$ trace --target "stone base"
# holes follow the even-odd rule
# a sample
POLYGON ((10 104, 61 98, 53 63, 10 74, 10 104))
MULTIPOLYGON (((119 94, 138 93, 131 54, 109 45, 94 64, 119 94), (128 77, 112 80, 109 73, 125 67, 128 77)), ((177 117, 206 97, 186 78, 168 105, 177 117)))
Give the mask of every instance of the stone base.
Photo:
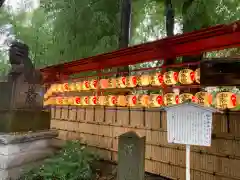
POLYGON ((39 161, 54 154, 54 149, 51 145, 53 137, 54 139, 57 135, 56 131, 43 131, 41 132, 30 133, 23 135, 11 135, 9 134, 1 135, 0 138, 0 180, 9 180, 9 179, 13 180, 19 178, 19 177, 27 167, 31 167, 34 165, 39 164, 39 161))

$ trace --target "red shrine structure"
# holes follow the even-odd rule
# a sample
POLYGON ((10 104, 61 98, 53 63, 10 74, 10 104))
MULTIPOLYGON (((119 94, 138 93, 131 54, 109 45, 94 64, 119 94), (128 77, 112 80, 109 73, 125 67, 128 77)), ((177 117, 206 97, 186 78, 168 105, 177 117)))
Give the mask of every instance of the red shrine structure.
POLYGON ((162 39, 153 42, 142 44, 119 50, 112 52, 99 55, 61 64, 46 67, 40 70, 44 76, 44 82, 48 83, 65 79, 70 75, 82 72, 98 70, 102 69, 122 66, 131 65, 138 63, 149 62, 154 60, 174 58, 182 56, 191 55, 196 55, 205 52, 213 51, 228 48, 240 46, 240 21, 238 21, 228 25, 219 25, 212 27, 196 31, 162 39))

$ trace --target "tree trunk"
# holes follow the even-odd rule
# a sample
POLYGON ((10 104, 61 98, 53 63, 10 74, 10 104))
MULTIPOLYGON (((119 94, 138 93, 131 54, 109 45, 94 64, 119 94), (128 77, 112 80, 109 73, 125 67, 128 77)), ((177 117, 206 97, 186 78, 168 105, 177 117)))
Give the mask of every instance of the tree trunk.
MULTIPOLYGON (((126 48, 128 47, 129 43, 130 32, 131 24, 131 0, 119 0, 120 2, 120 10, 121 14, 120 21, 120 26, 119 43, 119 49, 126 48)), ((119 74, 119 72, 124 71, 125 71, 129 72, 129 68, 130 67, 126 66, 117 69, 117 77, 119 74)))
MULTIPOLYGON (((165 17, 166 21, 165 19, 166 25, 165 23, 166 29, 167 37, 173 36, 174 34, 174 10, 172 5, 172 1, 170 0, 165 0, 165 17)), ((174 64, 175 59, 173 58, 171 59, 166 59, 164 64, 167 65, 174 64)))

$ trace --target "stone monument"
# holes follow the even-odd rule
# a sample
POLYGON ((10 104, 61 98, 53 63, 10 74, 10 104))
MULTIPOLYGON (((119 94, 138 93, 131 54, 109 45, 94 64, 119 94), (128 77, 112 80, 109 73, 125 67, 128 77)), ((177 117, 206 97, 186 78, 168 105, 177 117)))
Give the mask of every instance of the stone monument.
POLYGON ((26 168, 41 163, 41 160, 54 153, 54 150, 51 146, 51 139, 57 136, 57 131, 49 131, 50 125, 50 111, 43 111, 43 95, 41 94, 42 88, 41 82, 42 80, 41 73, 34 69, 34 67, 28 56, 28 46, 19 42, 13 42, 9 51, 9 60, 11 65, 11 69, 8 74, 8 79, 4 82, 0 82, 0 179, 5 180, 12 179, 10 180, 18 179, 19 177, 26 168))
POLYGON ((31 61, 28 56, 29 51, 28 46, 22 43, 18 42, 13 42, 10 47, 9 54, 9 59, 11 66, 11 68, 8 74, 7 82, 1 82, 0 85, 0 132, 8 133, 9 132, 34 131, 38 130, 49 129, 50 127, 50 113, 42 110, 43 108, 43 97, 42 95, 43 91, 41 83, 42 79, 41 73, 35 69, 31 61))
POLYGON ((144 180, 145 178, 145 137, 139 137, 135 132, 131 131, 124 134, 119 137, 118 154, 118 165, 117 180, 144 180))

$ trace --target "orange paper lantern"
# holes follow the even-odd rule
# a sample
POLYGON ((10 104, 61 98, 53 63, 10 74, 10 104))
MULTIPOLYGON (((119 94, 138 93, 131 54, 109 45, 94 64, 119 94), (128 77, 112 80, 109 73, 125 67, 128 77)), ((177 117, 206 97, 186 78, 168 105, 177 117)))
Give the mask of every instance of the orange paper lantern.
POLYGON ((200 68, 199 68, 195 70, 195 80, 199 85, 200 83, 200 68))
POLYGON ((89 105, 97 105, 98 100, 97 96, 90 96, 89 99, 89 105))
POLYGON ((102 89, 106 89, 109 88, 109 80, 107 79, 101 79, 99 83, 100 85, 101 90, 102 89))
POLYGON ((109 106, 113 106, 117 105, 117 96, 111 95, 109 96, 108 97, 108 104, 109 106))
POLYGON ((212 103, 212 95, 210 93, 206 92, 199 92, 195 94, 196 100, 197 100, 196 102, 201 105, 204 106, 210 106, 212 103))
POLYGON ((98 87, 98 80, 94 79, 90 81, 90 89, 97 89, 98 87))
POLYGON ((161 95, 157 94, 151 94, 150 97, 150 102, 151 100, 150 106, 153 107, 161 107, 163 104, 163 97, 161 95))
POLYGON ((123 106, 123 107, 127 105, 127 103, 126 96, 121 95, 117 97, 117 105, 119 106, 123 106))
POLYGON ((226 108, 230 109, 235 108, 237 105, 237 95, 235 93, 229 92, 221 92, 217 94, 216 97, 216 107, 222 109, 228 109, 226 108))
POLYGON ((153 75, 152 74, 152 78, 151 85, 154 86, 160 86, 164 83, 164 79, 162 74, 161 73, 157 73, 153 75))
POLYGON ((139 85, 142 86, 147 86, 151 84, 151 76, 150 76, 146 74, 139 76, 139 80, 137 81, 139 81, 139 85))
POLYGON ((136 87, 138 85, 138 81, 136 76, 129 76, 127 79, 128 83, 127 81, 127 87, 136 87))
POLYGON ((164 82, 166 85, 173 85, 177 84, 178 80, 178 73, 173 71, 167 71, 169 72, 165 72, 163 76, 164 82))
POLYGON ((163 98, 164 104, 165 106, 174 105, 179 103, 179 96, 177 94, 173 93, 168 93, 164 95, 163 98))
POLYGON ((82 82, 82 90, 87 91, 85 90, 90 90, 90 82, 87 80, 86 80, 82 82))
POLYGON ((181 84, 192 84, 194 82, 195 78, 195 72, 193 70, 189 69, 182 69, 179 73, 178 75, 178 79, 181 84))
POLYGON ((127 77, 124 76, 122 77, 117 78, 117 87, 120 88, 126 88, 127 86, 127 77))

